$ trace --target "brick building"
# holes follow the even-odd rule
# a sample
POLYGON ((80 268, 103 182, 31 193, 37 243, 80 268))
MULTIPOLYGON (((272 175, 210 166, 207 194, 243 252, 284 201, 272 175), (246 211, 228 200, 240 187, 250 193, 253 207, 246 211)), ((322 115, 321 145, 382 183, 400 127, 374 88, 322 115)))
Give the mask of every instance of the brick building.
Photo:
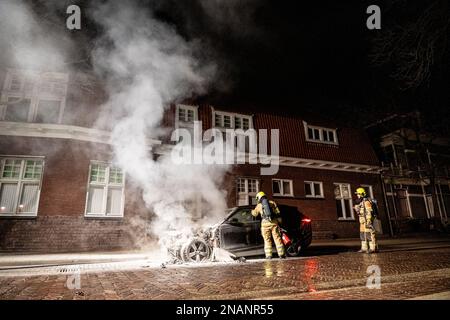
MULTIPOLYGON (((0 251, 34 251, 39 252, 86 251, 136 248, 149 241, 145 226, 151 222, 151 214, 142 201, 139 189, 126 179, 126 173, 111 164, 110 132, 108 128, 100 129, 94 125, 104 94, 97 82, 84 73, 69 74, 54 72, 49 73, 29 72, 7 69, 0 76, 2 87, 0 110, 0 251)), ((276 175, 266 176, 260 175, 260 164, 235 164, 228 173, 223 186, 227 193, 227 203, 229 207, 251 203, 259 190, 263 190, 278 203, 295 206, 311 218, 315 237, 353 237, 358 235, 358 224, 352 209, 355 188, 365 185, 373 197, 382 200, 378 159, 364 132, 357 129, 340 127, 332 122, 311 118, 302 118, 192 103, 175 105, 167 110, 163 122, 168 127, 189 127, 197 120, 202 120, 203 129, 280 129, 280 167, 276 175)), ((155 151, 162 153, 168 141, 154 139, 148 143, 163 146, 155 151)), ((383 230, 388 229, 383 207, 383 202, 379 200, 383 230)))

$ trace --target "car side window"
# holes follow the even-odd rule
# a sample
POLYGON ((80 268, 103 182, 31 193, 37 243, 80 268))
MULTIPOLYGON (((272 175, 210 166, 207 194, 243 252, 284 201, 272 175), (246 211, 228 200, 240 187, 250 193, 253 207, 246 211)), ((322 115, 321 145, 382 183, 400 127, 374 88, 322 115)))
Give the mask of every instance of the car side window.
POLYGON ((236 213, 231 216, 229 220, 230 222, 247 224, 252 222, 256 220, 255 219, 251 214, 251 209, 241 209, 243 210, 238 210, 236 213))

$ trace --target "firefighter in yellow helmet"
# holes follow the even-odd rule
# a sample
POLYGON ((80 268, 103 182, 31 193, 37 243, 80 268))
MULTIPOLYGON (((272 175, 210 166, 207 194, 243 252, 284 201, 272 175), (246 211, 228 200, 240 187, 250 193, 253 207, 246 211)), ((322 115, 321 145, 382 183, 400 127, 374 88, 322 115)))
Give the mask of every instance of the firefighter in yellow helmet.
POLYGON ((264 240, 264 245, 265 255, 266 259, 272 259, 272 237, 273 237, 276 247, 278 255, 282 259, 286 257, 285 253, 285 249, 282 241, 279 227, 280 217, 280 211, 274 201, 268 200, 266 194, 263 192, 259 192, 256 196, 257 205, 251 212, 254 217, 261 215, 262 220, 261 223, 261 233, 264 240))
POLYGON ((377 247, 375 230, 373 224, 374 218, 373 211, 372 202, 366 193, 365 189, 360 187, 355 192, 358 198, 354 207, 355 210, 359 216, 360 230, 361 248, 358 252, 363 252, 372 253, 376 252, 377 247))

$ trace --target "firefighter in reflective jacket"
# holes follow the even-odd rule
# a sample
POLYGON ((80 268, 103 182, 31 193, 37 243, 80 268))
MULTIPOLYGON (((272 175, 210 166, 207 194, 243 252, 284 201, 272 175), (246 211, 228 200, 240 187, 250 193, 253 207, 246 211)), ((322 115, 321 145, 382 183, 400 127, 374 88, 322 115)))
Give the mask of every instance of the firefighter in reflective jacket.
POLYGON ((265 255, 266 259, 272 259, 272 237, 273 237, 276 247, 278 255, 282 259, 286 257, 285 254, 285 249, 281 237, 279 226, 279 218, 280 212, 275 202, 267 199, 267 198, 264 192, 259 192, 256 196, 257 205, 252 211, 252 215, 256 217, 256 216, 261 215, 262 220, 261 223, 261 233, 264 240, 264 245, 265 255))
POLYGON ((358 198, 354 207, 359 217, 360 226, 360 230, 361 248, 358 252, 364 252, 371 253, 376 252, 376 239, 375 230, 373 224, 374 218, 372 213, 373 213, 372 203, 366 193, 364 188, 358 188, 355 193, 358 198))

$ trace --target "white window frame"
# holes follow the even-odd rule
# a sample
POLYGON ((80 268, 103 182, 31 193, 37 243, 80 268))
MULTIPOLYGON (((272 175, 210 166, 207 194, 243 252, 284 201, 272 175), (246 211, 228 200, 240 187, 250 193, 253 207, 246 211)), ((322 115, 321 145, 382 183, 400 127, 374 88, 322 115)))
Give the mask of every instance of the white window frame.
POLYGON ((66 105, 66 101, 68 81, 68 75, 63 73, 51 72, 45 72, 41 73, 33 72, 27 72, 22 70, 8 69, 0 99, 0 120, 5 121, 7 111, 8 99, 29 99, 30 101, 26 122, 35 122, 37 116, 40 100, 47 100, 59 102, 59 107, 58 118, 55 124, 61 124, 66 105), (20 86, 20 90, 11 90, 10 88, 14 77, 18 77, 21 81, 20 86), (51 92, 41 92, 40 87, 43 83, 51 85, 51 92), (25 92, 25 84, 27 77, 31 82, 31 90, 25 92), (54 87, 58 85, 62 87, 62 92, 60 93, 54 92, 54 87))
POLYGON ((319 181, 304 181, 304 184, 308 184, 310 185, 311 193, 312 193, 311 195, 307 195, 305 189, 305 197, 310 198, 324 198, 323 182, 319 181), (319 184, 320 186, 320 194, 315 194, 315 191, 314 184, 319 184))
POLYGON ((28 156, 19 157, 15 156, 0 156, 0 190, 3 183, 17 183, 16 192, 14 199, 15 212, 2 213, 1 207, 0 210, 0 217, 36 217, 38 212, 42 182, 44 174, 44 168, 45 166, 44 157, 28 156), (38 185, 38 192, 36 201, 35 212, 27 212, 23 213, 19 212, 19 203, 23 188, 27 184, 38 185), (39 180, 35 179, 25 179, 23 176, 25 172, 26 161, 41 161, 42 165, 41 175, 39 180), (19 173, 19 178, 4 178, 2 177, 5 164, 6 160, 14 160, 21 161, 19 173))
POLYGON ((194 121, 198 121, 198 106, 179 104, 176 105, 175 118, 175 127, 178 128, 185 127, 191 128, 189 127, 194 127, 194 121), (193 121, 182 121, 179 119, 179 115, 180 109, 182 109, 186 111, 186 115, 187 115, 187 111, 193 111, 194 115, 194 117, 193 121))
POLYGON ((253 117, 250 115, 246 115, 237 113, 233 113, 221 111, 213 110, 212 115, 212 127, 222 130, 231 129, 240 129, 245 131, 249 129, 253 129, 253 117), (249 123, 249 128, 245 130, 242 128, 236 128, 235 125, 235 118, 239 118, 241 119, 241 123, 243 123, 243 119, 247 119, 249 123), (229 116, 230 118, 230 127, 224 127, 224 116, 229 116), (221 124, 220 126, 216 126, 216 121, 215 123, 216 115, 221 116, 221 124))
POLYGON ((349 183, 341 183, 337 182, 332 184, 335 186, 339 185, 341 197, 337 198, 335 194, 334 196, 335 200, 341 200, 341 207, 343 215, 343 217, 338 217, 338 220, 355 220, 354 212, 353 207, 353 202, 351 186, 349 183), (346 198, 342 197, 343 192, 342 191, 342 186, 344 185, 348 186, 349 192, 349 198, 346 198), (347 213, 347 209, 348 209, 345 205, 345 200, 349 200, 350 204, 350 217, 347 213))
POLYGON ((30 122, 33 118, 33 114, 35 114, 35 112, 34 101, 30 98, 32 97, 22 97, 15 94, 8 94, 6 95, 2 94, 2 102, 0 105, 0 120, 4 121, 8 121, 6 118, 7 114, 7 110, 10 98, 11 99, 16 99, 18 100, 14 102, 17 103, 21 102, 21 100, 30 100, 30 104, 29 104, 26 118, 26 122, 30 122))
MULTIPOLYGON (((259 192, 260 188, 260 180, 256 178, 252 177, 237 177, 236 182, 236 189, 237 197, 236 202, 238 206, 240 205, 244 205, 239 203, 241 196, 246 196, 246 199, 249 199, 249 197, 256 197, 256 194, 259 192), (256 181, 256 192, 249 192, 249 180, 253 180, 256 181), (239 186, 239 180, 244 180, 244 191, 239 191, 238 184, 239 186)), ((250 205, 253 203, 249 202, 251 203, 246 204, 246 205, 250 205)))
POLYGON ((333 145, 339 145, 339 143, 337 133, 337 129, 335 128, 329 128, 317 126, 309 125, 307 122, 303 121, 304 128, 305 132, 305 137, 306 141, 333 145), (318 130, 319 134, 319 138, 317 139, 313 139, 309 138, 308 131, 308 129, 317 130, 318 130), (328 132, 332 132, 333 133, 334 141, 326 141, 324 137, 324 131, 328 132))
POLYGON ((124 218, 125 194, 125 173, 122 169, 122 184, 112 184, 109 182, 110 172, 111 167, 113 167, 110 163, 102 161, 94 160, 90 162, 89 168, 89 172, 87 184, 86 198, 85 203, 85 217, 100 218, 124 218), (88 212, 89 192, 91 186, 103 187, 102 212, 98 213, 92 213, 88 212), (108 192, 110 188, 117 188, 121 187, 122 191, 121 198, 121 205, 120 214, 116 215, 106 213, 108 197, 108 192), (97 164, 106 165, 105 178, 105 183, 90 182, 91 179, 92 165, 97 164))
POLYGON ((287 179, 272 179, 272 191, 274 196, 292 197, 294 196, 293 189, 293 180, 287 179), (273 184, 275 181, 279 181, 280 183, 280 193, 275 193, 273 189, 273 184), (290 186, 290 193, 288 194, 284 192, 284 183, 287 182, 288 182, 290 186))

